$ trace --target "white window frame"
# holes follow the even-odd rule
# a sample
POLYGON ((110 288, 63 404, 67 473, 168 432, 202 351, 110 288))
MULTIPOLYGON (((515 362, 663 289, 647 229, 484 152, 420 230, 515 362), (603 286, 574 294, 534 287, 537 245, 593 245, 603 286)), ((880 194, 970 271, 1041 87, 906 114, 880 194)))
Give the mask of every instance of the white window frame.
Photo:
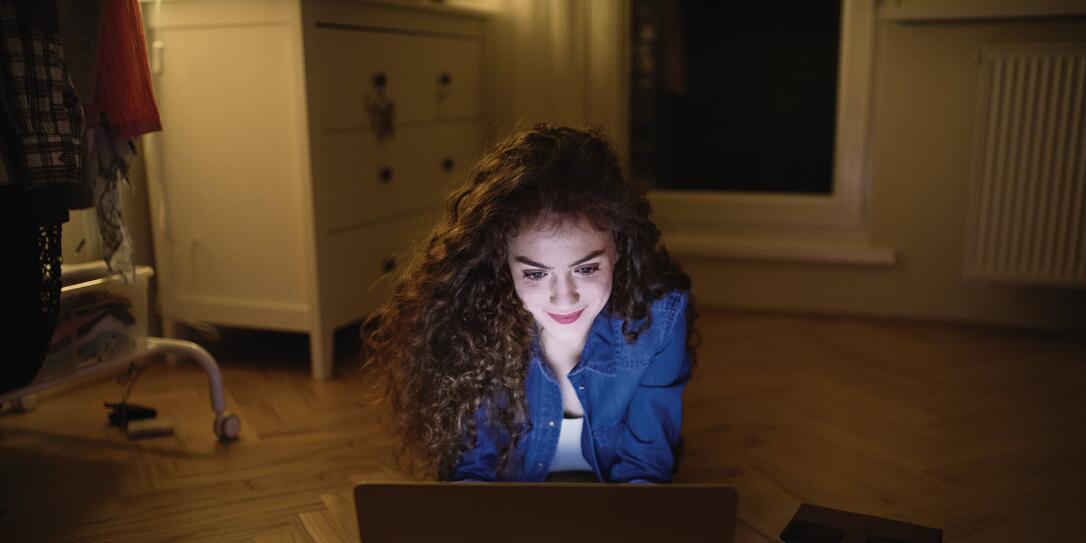
POLYGON ((869 189, 871 143, 870 126, 877 4, 875 0, 842 0, 835 144, 832 195, 707 191, 650 191, 649 197, 654 209, 654 218, 665 233, 665 242, 674 254, 707 257, 733 257, 776 260, 878 265, 892 265, 895 259, 893 249, 868 244, 866 203, 869 189))

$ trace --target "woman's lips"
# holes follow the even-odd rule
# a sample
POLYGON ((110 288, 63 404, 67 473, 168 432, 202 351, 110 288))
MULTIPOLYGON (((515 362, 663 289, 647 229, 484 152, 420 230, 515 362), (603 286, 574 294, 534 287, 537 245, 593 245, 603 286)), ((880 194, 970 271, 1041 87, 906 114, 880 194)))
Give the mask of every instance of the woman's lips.
POLYGON ((566 314, 558 314, 547 312, 548 315, 554 320, 560 324, 567 325, 565 324, 570 324, 578 320, 582 313, 583 313, 584 309, 582 309, 572 313, 566 314))

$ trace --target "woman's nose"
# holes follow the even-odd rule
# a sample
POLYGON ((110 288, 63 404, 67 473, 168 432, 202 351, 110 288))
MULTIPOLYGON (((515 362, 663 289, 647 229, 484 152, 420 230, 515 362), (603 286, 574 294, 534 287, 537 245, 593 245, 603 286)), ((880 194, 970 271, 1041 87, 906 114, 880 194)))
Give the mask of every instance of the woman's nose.
POLYGON ((550 301, 553 306, 564 308, 569 308, 576 304, 579 299, 579 294, 573 281, 568 278, 559 278, 554 283, 551 293, 550 301))

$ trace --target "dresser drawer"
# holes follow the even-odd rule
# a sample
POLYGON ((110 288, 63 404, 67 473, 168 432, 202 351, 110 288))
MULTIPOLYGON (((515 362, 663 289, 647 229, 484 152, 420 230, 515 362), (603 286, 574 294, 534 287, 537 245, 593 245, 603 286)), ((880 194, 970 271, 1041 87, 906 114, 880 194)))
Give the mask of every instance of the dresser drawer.
POLYGON ((307 42, 307 71, 311 120, 318 132, 341 130, 371 126, 371 109, 381 104, 381 93, 394 106, 393 123, 396 127, 434 120, 477 119, 481 110, 480 41, 471 37, 443 37, 423 33, 401 34, 343 28, 319 27, 310 32, 307 42))
POLYGON ((411 255, 410 250, 418 246, 436 223, 440 215, 435 209, 362 228, 339 232, 327 236, 320 264, 321 286, 326 296, 321 296, 327 301, 330 318, 335 322, 349 322, 363 317, 387 299, 391 292, 393 279, 411 255))
POLYGON ((318 135, 313 154, 314 192, 318 211, 317 222, 320 229, 326 232, 355 228, 396 216, 435 206, 454 188, 464 181, 472 163, 477 159, 482 147, 482 128, 479 122, 470 122, 399 129, 393 139, 378 141, 369 130, 318 135))

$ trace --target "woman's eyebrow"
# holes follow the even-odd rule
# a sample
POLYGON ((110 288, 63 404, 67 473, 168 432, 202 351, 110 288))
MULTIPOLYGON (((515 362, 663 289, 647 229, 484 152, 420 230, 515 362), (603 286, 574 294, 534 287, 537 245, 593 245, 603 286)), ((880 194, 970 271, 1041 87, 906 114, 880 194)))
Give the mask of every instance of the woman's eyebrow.
POLYGON ((551 270, 551 267, 531 260, 526 257, 517 255, 514 258, 516 261, 535 267, 551 270))
POLYGON ((570 267, 576 266, 581 264, 605 253, 604 249, 599 249, 592 252, 580 259, 571 264, 570 263, 570 267))
MULTIPOLYGON (((518 262, 532 266, 549 270, 553 269, 552 267, 532 260, 523 256, 518 255, 513 258, 518 262)), ((604 249, 598 249, 581 258, 569 265, 569 267, 573 267, 597 257, 605 253, 604 249)))

